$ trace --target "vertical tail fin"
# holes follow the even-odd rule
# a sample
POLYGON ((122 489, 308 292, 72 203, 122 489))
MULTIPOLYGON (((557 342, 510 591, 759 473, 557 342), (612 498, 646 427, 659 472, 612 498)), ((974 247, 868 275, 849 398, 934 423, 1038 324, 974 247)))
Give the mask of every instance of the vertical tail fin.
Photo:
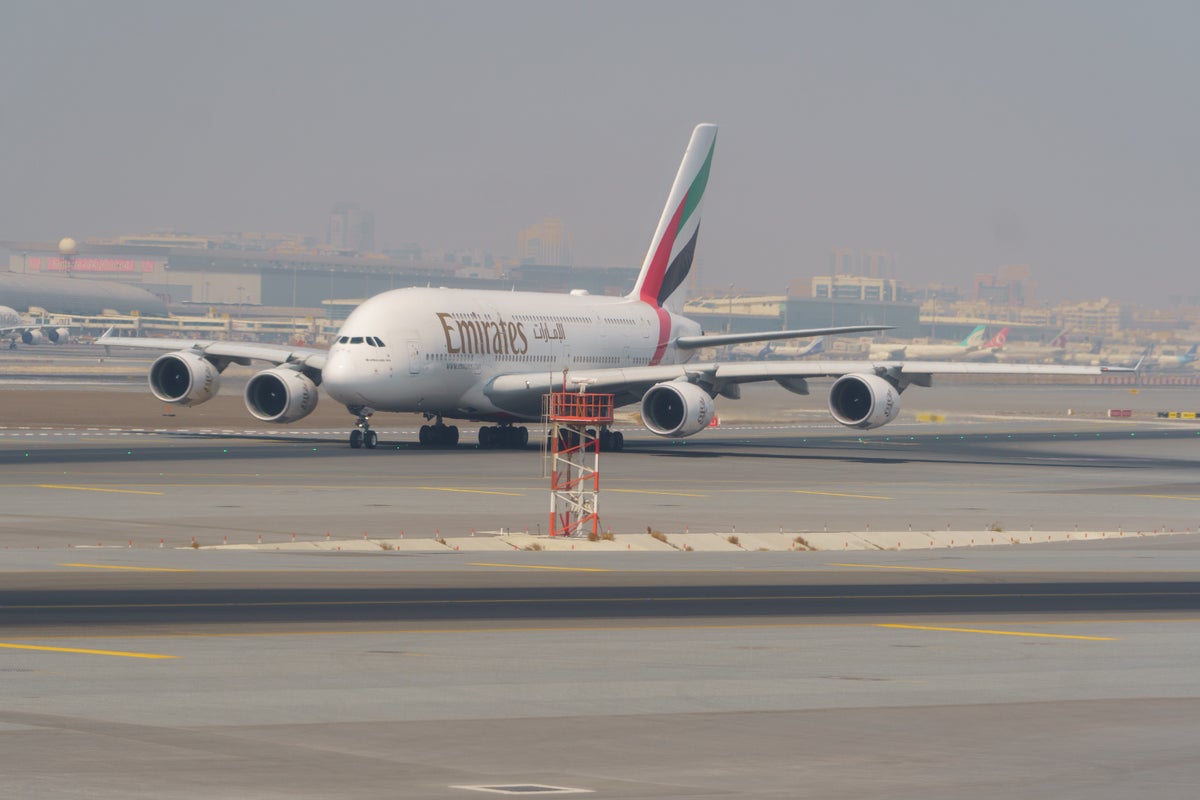
POLYGON ((1007 336, 1010 329, 1009 327, 1004 327, 983 345, 982 349, 1002 349, 1005 345, 1007 336))
POLYGON ((986 329, 986 325, 979 325, 965 338, 959 344, 963 347, 979 347, 983 342, 986 329))
POLYGON ((657 307, 681 305, 681 299, 674 296, 691 271, 698 232, 701 206, 709 174, 716 139, 717 127, 711 124, 700 124, 694 129, 636 283, 630 296, 657 307))

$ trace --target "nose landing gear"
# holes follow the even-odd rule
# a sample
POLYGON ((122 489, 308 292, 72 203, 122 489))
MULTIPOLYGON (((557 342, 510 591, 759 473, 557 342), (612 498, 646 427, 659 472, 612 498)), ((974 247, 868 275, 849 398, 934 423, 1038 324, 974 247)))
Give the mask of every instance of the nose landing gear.
POLYGON ((375 449, 378 444, 378 434, 370 428, 369 419, 373 412, 371 409, 363 408, 356 409, 350 408, 351 413, 356 413, 355 429, 350 432, 349 439, 349 444, 352 449, 359 449, 364 447, 368 449, 375 449))

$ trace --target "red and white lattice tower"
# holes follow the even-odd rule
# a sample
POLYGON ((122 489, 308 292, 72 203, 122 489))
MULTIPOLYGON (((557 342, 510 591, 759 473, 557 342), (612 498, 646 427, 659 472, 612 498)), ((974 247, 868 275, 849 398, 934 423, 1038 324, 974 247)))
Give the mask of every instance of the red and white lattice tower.
POLYGON ((599 430, 613 423, 614 395, 576 392, 558 392, 545 395, 545 415, 550 426, 551 484, 550 536, 596 536, 599 532, 598 500, 600 487, 599 468, 600 438, 599 430))

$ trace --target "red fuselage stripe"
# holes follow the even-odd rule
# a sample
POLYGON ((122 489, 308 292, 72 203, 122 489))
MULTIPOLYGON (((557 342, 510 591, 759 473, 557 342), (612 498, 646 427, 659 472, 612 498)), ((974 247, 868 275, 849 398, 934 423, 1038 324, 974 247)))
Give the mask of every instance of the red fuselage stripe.
POLYGON ((686 194, 677 207, 653 257, 650 268, 641 289, 640 299, 656 307, 659 305, 658 295, 661 290, 687 199, 686 194))

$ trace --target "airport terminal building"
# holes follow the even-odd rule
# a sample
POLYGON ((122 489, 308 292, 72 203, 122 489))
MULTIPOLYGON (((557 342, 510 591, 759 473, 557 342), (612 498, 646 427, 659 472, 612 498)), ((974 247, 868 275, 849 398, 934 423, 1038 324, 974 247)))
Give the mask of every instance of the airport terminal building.
POLYGON ((0 246, 9 252, 9 270, 20 274, 71 276, 131 284, 159 296, 169 306, 256 306, 320 309, 333 300, 362 299, 390 289, 418 286, 486 289, 556 291, 583 289, 595 294, 618 294, 629 290, 636 277, 637 269, 551 266, 487 266, 455 260, 422 259, 418 255, 353 254, 312 247, 281 239, 250 240, 176 235, 118 237, 112 241, 79 243, 73 255, 62 255, 57 244, 42 242, 2 242, 0 246))

